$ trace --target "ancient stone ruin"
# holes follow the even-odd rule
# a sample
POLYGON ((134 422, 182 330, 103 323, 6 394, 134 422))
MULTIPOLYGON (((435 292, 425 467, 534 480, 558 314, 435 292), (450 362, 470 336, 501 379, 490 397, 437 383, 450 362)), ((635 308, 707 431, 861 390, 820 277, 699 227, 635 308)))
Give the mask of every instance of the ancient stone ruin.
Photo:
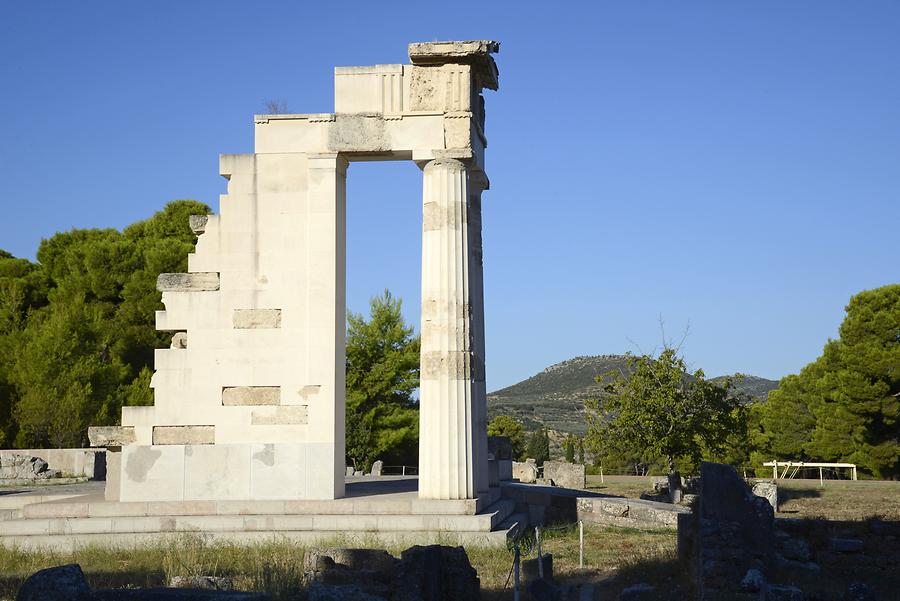
POLYGON ((185 273, 159 275, 158 285, 166 309, 156 314, 156 329, 173 332, 171 348, 155 350, 154 406, 123 408, 121 427, 91 429, 92 445, 109 447, 107 500, 140 501, 335 499, 345 495, 344 430, 346 174, 354 161, 413 160, 423 171, 423 214, 419 496, 424 499, 473 499, 489 487, 486 410, 481 219, 481 195, 490 185, 485 172, 484 89, 498 90, 498 70, 491 55, 500 49, 495 41, 411 43, 408 64, 335 68, 335 108, 333 113, 257 115, 255 119, 255 151, 250 154, 220 156, 220 173, 228 182, 219 215, 195 215, 189 224, 199 237, 185 273))

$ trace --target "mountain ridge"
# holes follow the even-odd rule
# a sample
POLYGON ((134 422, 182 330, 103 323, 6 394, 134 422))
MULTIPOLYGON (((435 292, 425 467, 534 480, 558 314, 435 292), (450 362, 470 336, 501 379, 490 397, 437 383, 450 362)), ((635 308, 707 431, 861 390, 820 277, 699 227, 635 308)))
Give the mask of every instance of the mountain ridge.
MULTIPOLYGON (((487 394, 489 419, 501 414, 511 415, 523 423, 529 431, 542 427, 581 435, 587 430, 583 414, 585 400, 599 397, 603 386, 595 381, 596 376, 612 372, 628 375, 628 357, 624 355, 581 355, 553 364, 525 380, 487 394)), ((745 395, 750 403, 766 400, 769 391, 777 388, 777 381, 750 375, 745 375, 735 383, 735 390, 745 395)), ((728 376, 708 378, 713 381, 721 381, 728 376)))

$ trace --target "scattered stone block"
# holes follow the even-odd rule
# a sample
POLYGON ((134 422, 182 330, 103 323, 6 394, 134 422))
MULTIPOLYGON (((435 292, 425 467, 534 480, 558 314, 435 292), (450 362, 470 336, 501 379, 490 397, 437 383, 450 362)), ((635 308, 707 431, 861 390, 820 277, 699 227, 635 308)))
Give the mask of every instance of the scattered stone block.
POLYGON ((415 546, 403 551, 395 573, 392 601, 447 601, 468 600, 477 601, 480 597, 480 582, 476 572, 472 567, 463 548, 434 545, 428 546, 415 546))
POLYGON ((21 587, 16 597, 16 601, 89 601, 91 597, 91 590, 79 564, 69 564, 61 566, 44 569, 32 574, 21 587))
POLYGON ((761 590, 765 587, 766 583, 765 577, 763 575, 758 569, 749 569, 747 572, 741 582, 741 589, 748 592, 757 592, 761 590))
POLYGON ((6 452, 0 454, 0 480, 36 480, 45 479, 58 476, 58 472, 54 470, 50 470, 47 462, 43 458, 22 454, 6 452))
POLYGON ((808 562, 812 557, 812 553, 809 545, 805 540, 789 537, 782 541, 779 546, 783 557, 789 560, 801 562, 808 562))
POLYGON ((377 460, 372 465, 371 474, 372 476, 381 477, 384 465, 382 460, 377 460))
POLYGON ((350 477, 354 475, 355 471, 354 467, 350 466, 347 466, 345 472, 345 476, 350 477))
POLYGON ((656 591, 656 587, 646 583, 639 583, 625 588, 620 592, 619 599, 621 601, 646 601, 652 599, 656 591))
POLYGON ((543 467, 544 478, 551 481, 553 485, 565 488, 576 489, 585 489, 585 466, 582 464, 575 464, 566 462, 554 461, 545 461, 543 467))
POLYGON ((522 561, 521 565, 522 569, 522 575, 526 585, 531 582, 541 578, 541 568, 538 561, 543 562, 543 579, 553 581, 553 555, 548 553, 544 553, 540 561, 537 557, 522 561))
POLYGON ((370 594, 360 587, 356 585, 327 585, 316 582, 309 585, 307 596, 308 601, 385 601, 385 597, 370 594))
POLYGON ((794 586, 780 585, 769 585, 765 591, 765 601, 805 601, 806 598, 802 590, 794 586))
POLYGON ((843 601, 880 601, 880 599, 872 588, 866 584, 861 582, 851 582, 848 586, 840 600, 843 601))
POLYGON ((831 538, 831 549, 836 552, 843 553, 858 553, 863 551, 865 547, 864 541, 859 539, 837 538, 831 538))
POLYGON ((234 590, 234 583, 231 578, 216 576, 173 576, 169 582, 169 586, 173 588, 200 589, 206 590, 229 591, 234 590))

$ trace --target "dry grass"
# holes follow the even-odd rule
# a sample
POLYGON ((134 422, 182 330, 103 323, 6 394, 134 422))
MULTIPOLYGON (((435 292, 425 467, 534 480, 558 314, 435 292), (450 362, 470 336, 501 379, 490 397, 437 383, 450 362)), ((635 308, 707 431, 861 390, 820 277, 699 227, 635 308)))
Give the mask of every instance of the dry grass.
POLYGON ((652 492, 652 481, 651 477, 611 475, 604 476, 602 483, 600 476, 590 475, 586 477, 586 489, 607 495, 616 496, 632 497, 637 498, 641 493, 648 492, 652 492))
POLYGON ((779 512, 785 517, 811 518, 838 521, 850 521, 863 520, 876 517, 889 521, 900 521, 900 482, 863 480, 856 481, 840 480, 825 480, 823 487, 818 480, 779 480, 779 512))
MULTIPOLYGON (((199 536, 184 535, 172 538, 163 543, 132 549, 113 549, 95 546, 82 548, 73 553, 47 552, 29 552, 0 548, 0 599, 12 599, 26 577, 43 568, 70 563, 79 563, 93 588, 164 586, 172 576, 213 575, 233 577, 238 590, 263 590, 282 600, 302 598, 302 569, 305 547, 288 542, 241 546, 224 543, 207 543, 199 536)), ((608 582, 613 575, 622 574, 621 582, 662 581, 676 576, 674 569, 675 535, 669 531, 644 532, 636 530, 585 526, 585 569, 578 568, 578 530, 574 527, 545 530, 543 545, 544 552, 553 554, 556 575, 571 583, 592 582, 608 582)), ((507 585, 514 552, 507 549, 468 548, 469 559, 478 572, 487 600, 511 597, 511 583, 507 585)), ((341 541, 329 541, 320 546, 350 546, 341 541)), ((534 548, 523 551, 523 559, 536 556, 534 548)), ((401 548, 387 550, 399 557, 401 548)))
MULTIPOLYGON (((288 542, 241 546, 224 543, 208 544, 196 536, 180 536, 159 544, 128 550, 86 546, 73 553, 45 552, 26 552, 0 547, 0 599, 12 599, 27 576, 42 568, 69 563, 80 563, 94 588, 160 586, 176 575, 213 575, 232 576, 239 590, 263 590, 281 600, 302 598, 302 568, 305 549, 302 545, 288 542)), ((575 526, 544 530, 543 550, 554 555, 554 567, 557 578, 567 584, 594 582, 598 589, 598 598, 616 598, 618 589, 637 582, 648 582, 660 585, 659 590, 684 590, 687 586, 681 569, 675 559, 675 533, 670 531, 647 531, 585 525, 585 568, 578 567, 578 532, 575 526)), ((900 482, 851 481, 826 481, 823 489, 817 481, 779 481, 782 517, 822 518, 846 523, 876 516, 893 521, 900 521, 900 482)), ((513 554, 511 550, 468 548, 469 559, 478 571, 486 600, 511 599, 511 584, 507 585, 513 554)), ((589 477, 588 488, 605 494, 635 496, 650 489, 650 478, 610 476, 601 484, 598 477, 589 477)), ((350 546, 345 541, 333 540, 320 546, 350 546)), ((523 558, 535 557, 535 551, 526 546, 523 558)), ((387 549, 398 557, 401 548, 387 549)))

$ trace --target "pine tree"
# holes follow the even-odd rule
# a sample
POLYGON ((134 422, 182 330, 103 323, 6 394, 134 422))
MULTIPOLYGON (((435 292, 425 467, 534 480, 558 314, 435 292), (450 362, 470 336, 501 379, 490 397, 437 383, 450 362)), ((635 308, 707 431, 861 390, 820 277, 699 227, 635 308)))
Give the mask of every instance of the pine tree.
POLYGON ((348 463, 359 469, 368 470, 375 460, 404 464, 416 464, 418 455, 418 405, 412 396, 419 384, 419 338, 413 335, 413 328, 406 325, 401 312, 401 301, 385 290, 383 295, 372 298, 370 302, 370 317, 367 321, 362 315, 348 313, 346 385, 346 451, 348 463))

